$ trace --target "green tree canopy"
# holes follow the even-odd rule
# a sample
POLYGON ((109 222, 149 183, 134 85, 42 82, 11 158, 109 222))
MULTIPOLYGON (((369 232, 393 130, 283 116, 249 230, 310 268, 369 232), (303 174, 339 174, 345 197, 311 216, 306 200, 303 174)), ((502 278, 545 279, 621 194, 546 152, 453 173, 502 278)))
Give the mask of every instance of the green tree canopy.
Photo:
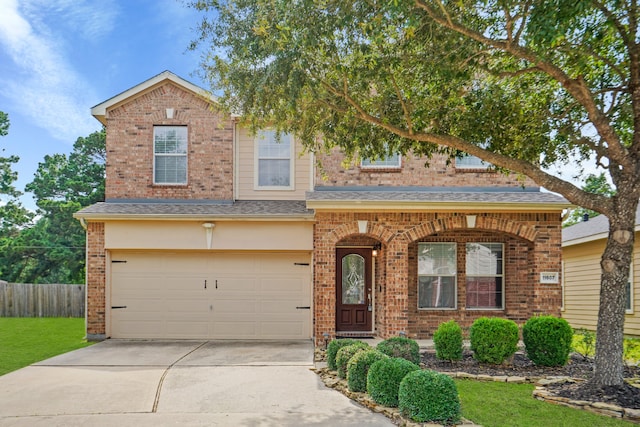
MULTIPOLYGON (((590 193, 599 194, 610 196, 614 195, 615 191, 611 187, 604 173, 600 173, 599 175, 589 174, 585 179, 582 189, 590 193)), ((578 207, 571 210, 569 214, 563 223, 563 227, 574 225, 584 220, 585 215, 589 218, 593 218, 599 215, 599 213, 595 211, 581 207, 578 207)))
POLYGON ((347 154, 378 158, 391 152, 411 152, 420 155, 469 153, 495 165, 499 169, 526 175, 545 188, 561 194, 575 204, 608 216, 611 230, 602 259, 602 285, 594 382, 599 385, 623 385, 622 345, 624 317, 624 295, 634 240, 634 219, 640 193, 640 36, 638 32, 639 7, 636 0, 379 0, 199 0, 190 4, 204 13, 193 48, 205 48, 202 70, 226 110, 239 114, 256 127, 271 125, 281 131, 294 132, 311 151, 338 146, 347 154), (592 193, 548 172, 547 168, 576 161, 580 164, 593 157, 607 172, 616 192, 612 195, 592 193))
POLYGON ((32 181, 24 188, 35 195, 39 218, 33 226, 24 229, 10 241, 0 258, 0 273, 9 281, 32 283, 83 283, 85 271, 85 234, 79 222, 73 218, 73 214, 83 207, 104 200, 105 158, 105 129, 77 139, 69 156, 62 154, 47 155, 39 165, 32 181))

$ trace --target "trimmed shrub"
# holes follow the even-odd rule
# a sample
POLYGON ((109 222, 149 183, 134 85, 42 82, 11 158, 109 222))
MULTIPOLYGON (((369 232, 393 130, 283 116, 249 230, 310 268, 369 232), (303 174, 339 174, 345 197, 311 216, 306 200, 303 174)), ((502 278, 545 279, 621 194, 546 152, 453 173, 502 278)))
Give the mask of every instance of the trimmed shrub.
POLYGON ((475 320, 470 329, 470 337, 471 349, 474 353, 474 358, 480 362, 487 363, 500 364, 517 352, 518 336, 518 326, 511 320, 493 317, 493 318, 482 317, 475 320))
POLYGON ((414 340, 404 337, 393 337, 380 342, 376 347, 376 349, 392 358, 396 358, 398 357, 403 358, 415 364, 420 364, 420 355, 418 343, 414 340))
POLYGON ((420 369, 419 366, 403 358, 391 358, 379 360, 370 367, 367 377, 367 392, 376 403, 390 407, 398 407, 398 394, 400 384, 405 375, 412 371, 420 369))
POLYGON ((348 386, 351 391, 358 392, 366 392, 367 384, 367 374, 372 364, 380 360, 390 358, 376 349, 370 348, 357 353, 350 359, 347 365, 347 376, 348 386))
POLYGON ((436 422, 440 424, 451 425, 460 421, 461 409, 457 388, 454 382, 449 376, 430 370, 417 370, 407 374, 400 383, 398 400, 401 413, 416 422, 436 422))
POLYGON ((341 348, 337 351, 336 359, 337 375, 341 378, 346 378, 347 374, 347 365, 349 361, 355 354, 368 348, 370 348, 368 344, 360 341, 355 343, 341 348))
POLYGON ((553 316, 537 316, 529 319, 523 327, 523 340, 527 356, 535 365, 544 366, 564 366, 568 360, 572 345, 573 331, 569 324, 565 319, 557 318, 553 316))
POLYGON ((355 343, 361 341, 354 339, 335 339, 330 342, 327 347, 326 355, 326 359, 327 365, 329 369, 334 371, 337 369, 336 362, 336 356, 339 349, 346 346, 351 345, 355 343))
POLYGON ((452 320, 441 324, 440 324, 433 337, 436 353, 436 358, 438 359, 452 361, 462 359, 463 347, 462 330, 456 321, 452 320))

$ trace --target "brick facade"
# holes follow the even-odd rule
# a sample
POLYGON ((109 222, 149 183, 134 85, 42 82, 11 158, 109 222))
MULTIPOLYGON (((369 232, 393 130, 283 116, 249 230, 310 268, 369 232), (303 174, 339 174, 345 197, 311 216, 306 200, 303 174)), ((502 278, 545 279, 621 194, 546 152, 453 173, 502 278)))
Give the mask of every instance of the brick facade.
POLYGON ((431 337, 440 323, 454 319, 467 329, 476 318, 483 316, 497 316, 509 318, 522 325, 529 317, 538 314, 560 315, 561 295, 560 284, 544 285, 539 283, 540 271, 561 272, 561 249, 560 245, 561 219, 559 213, 471 213, 477 216, 475 228, 467 228, 465 215, 453 213, 355 213, 317 212, 314 236, 315 334, 316 342, 323 342, 325 332, 333 337, 335 333, 336 284, 335 251, 337 246, 370 246, 380 242, 383 248, 375 259, 374 319, 375 331, 381 337, 395 336, 402 332, 413 338, 422 339, 431 337), (458 247, 457 308, 453 310, 417 309, 417 242, 456 242, 458 247), (504 244, 505 269, 505 307, 501 310, 466 309, 464 246, 466 242, 492 242, 504 244), (368 221, 366 234, 360 234, 357 221, 368 221))
POLYGON ((316 185, 336 187, 345 186, 403 186, 426 187, 518 187, 522 186, 533 187, 537 186, 531 179, 512 174, 508 175, 485 169, 457 169, 452 165, 447 166, 445 156, 435 154, 431 160, 408 156, 402 156, 401 161, 402 168, 396 169, 385 169, 363 168, 356 164, 345 169, 344 164, 345 157, 335 148, 330 155, 318 153, 317 158, 323 167, 316 169, 316 185))
POLYGON ((107 152, 106 175, 106 199, 206 199, 231 200, 233 196, 233 138, 234 128, 232 120, 212 110, 210 103, 173 83, 168 81, 107 111, 107 127, 106 146, 107 152), (188 130, 187 185, 153 185, 153 125, 186 125, 188 130), (167 118, 167 108, 173 109, 173 118, 167 118))
POLYGON ((105 294, 106 272, 105 231, 104 223, 100 222, 91 222, 87 224, 87 256, 86 279, 86 291, 87 305, 86 309, 87 325, 87 338, 102 338, 105 334, 105 317, 106 303, 105 294))

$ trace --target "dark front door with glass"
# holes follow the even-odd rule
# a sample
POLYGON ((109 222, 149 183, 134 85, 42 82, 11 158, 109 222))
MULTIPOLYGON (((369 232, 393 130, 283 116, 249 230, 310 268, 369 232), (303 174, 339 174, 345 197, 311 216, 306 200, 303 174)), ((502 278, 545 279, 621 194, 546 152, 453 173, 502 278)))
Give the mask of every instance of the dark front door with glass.
POLYGON ((372 250, 368 248, 338 248, 336 252, 336 270, 337 274, 336 281, 336 331, 372 331, 372 282, 371 278, 372 266, 372 250))

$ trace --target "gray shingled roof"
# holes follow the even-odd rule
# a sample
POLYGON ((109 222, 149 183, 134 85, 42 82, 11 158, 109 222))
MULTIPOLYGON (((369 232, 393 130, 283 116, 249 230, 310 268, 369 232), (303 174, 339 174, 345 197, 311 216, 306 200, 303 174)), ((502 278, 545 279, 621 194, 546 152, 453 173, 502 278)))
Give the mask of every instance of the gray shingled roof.
POLYGON ((446 190, 430 191, 341 191, 326 190, 307 192, 306 197, 308 201, 369 201, 373 202, 382 201, 415 202, 448 203, 454 202, 461 203, 501 203, 524 204, 557 204, 559 208, 567 207, 571 204, 564 198, 553 193, 534 191, 498 189, 494 191, 487 191, 483 189, 483 191, 450 191, 446 190))
POLYGON ((111 218, 136 216, 145 217, 226 217, 308 217, 313 218, 313 211, 306 208, 306 201, 261 201, 244 200, 232 202, 182 201, 165 202, 161 201, 116 201, 100 202, 85 208, 76 213, 75 216, 81 218, 111 218))
MULTIPOLYGON (((583 239, 591 237, 595 237, 602 234, 608 234, 609 228, 609 223, 608 218, 604 215, 599 215, 585 222, 581 222, 565 228, 562 231, 562 239, 563 245, 579 239, 583 239)), ((640 205, 636 212, 636 217, 635 221, 636 229, 640 226, 640 205)))

